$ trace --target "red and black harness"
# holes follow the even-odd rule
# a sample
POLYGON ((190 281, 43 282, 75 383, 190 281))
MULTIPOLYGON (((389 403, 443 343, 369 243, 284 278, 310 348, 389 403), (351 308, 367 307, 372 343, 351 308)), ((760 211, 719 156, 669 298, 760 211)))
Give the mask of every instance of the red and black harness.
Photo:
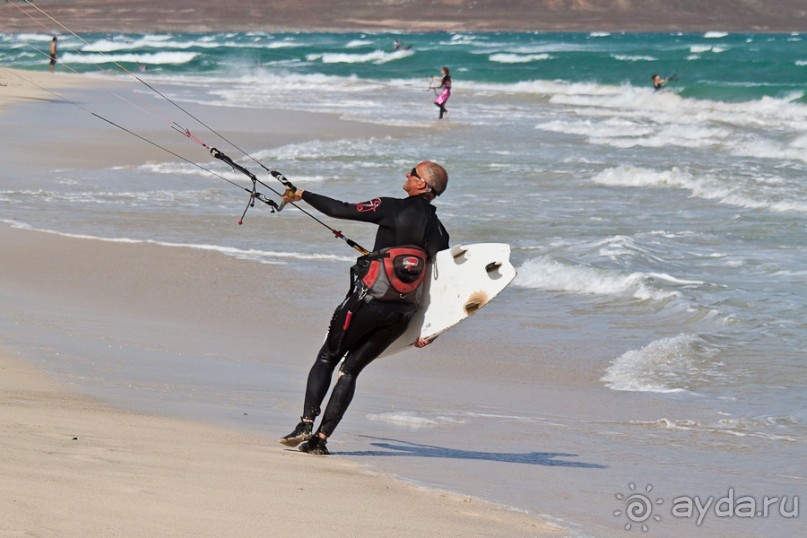
POLYGON ((423 248, 409 245, 386 248, 369 254, 358 259, 357 265, 360 269, 364 269, 363 274, 359 274, 361 285, 367 290, 366 295, 382 301, 392 301, 412 303, 418 303, 420 299, 419 291, 426 275, 427 253, 423 248))

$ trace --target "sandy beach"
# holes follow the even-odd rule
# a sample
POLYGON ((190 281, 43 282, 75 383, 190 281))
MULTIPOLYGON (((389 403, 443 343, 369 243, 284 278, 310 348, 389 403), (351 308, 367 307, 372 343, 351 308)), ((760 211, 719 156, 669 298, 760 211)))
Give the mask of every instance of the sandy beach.
MULTIPOLYGON (((271 290, 244 294, 243 281, 271 276, 272 266, 258 266, 214 253, 154 245, 104 242, 1 226, 0 289, 5 311, 0 357, 0 427, 2 431, 0 534, 14 536, 270 536, 310 532, 341 536, 373 535, 516 536, 550 535, 559 531, 532 516, 503 509, 471 498, 419 489, 336 458, 318 458, 286 450, 275 442, 280 425, 266 424, 266 436, 206 424, 115 408, 67 387, 55 364, 70 369, 70 358, 51 345, 56 332, 80 339, 88 324, 98 325, 114 345, 86 343, 85 353, 115 356, 118 348, 137 347, 142 355, 161 345, 188 347, 183 353, 193 354, 205 335, 227 334, 226 342, 245 340, 244 348, 257 347, 267 339, 283 340, 276 305, 266 299, 271 290), (20 344, 19 334, 37 334, 32 349, 20 344), (262 319, 260 335, 255 333, 254 319, 262 319)), ((43 119, 29 101, 53 97, 15 81, 11 72, 0 70, 0 109, 4 110, 3 139, 20 128, 19 117, 37 125, 43 119)), ((81 85, 71 76, 24 73, 25 77, 61 92, 81 85)), ((305 320, 291 302, 283 312, 299 331, 320 331, 318 320, 305 320)), ((117 150, 113 141, 107 151, 94 145, 96 154, 114 156, 117 150)), ((37 148, 23 145, 29 151, 20 160, 33 159, 37 148)), ((38 164, 48 166, 60 159, 53 154, 38 164)), ((287 420, 296 411, 281 409, 287 420)), ((84 153, 74 159, 94 160, 84 153)))
MULTIPOLYGON (((9 536, 274 536, 314 532, 337 536, 377 535, 510 536, 552 535, 552 530, 530 516, 499 509, 474 499, 424 491, 380 475, 360 471, 354 465, 333 459, 310 457, 281 449, 268 439, 189 422, 139 414, 107 406, 69 390, 22 361, 0 351, 0 423, 3 455, 0 535, 9 536)), ((37 239, 26 234, 28 243, 37 239)))
POLYGON ((0 71, 0 111, 10 104, 29 101, 58 100, 58 96, 51 93, 47 90, 55 91, 59 90, 86 86, 88 81, 84 78, 70 74, 60 74, 55 78, 46 73, 27 72, 3 67, 0 71))

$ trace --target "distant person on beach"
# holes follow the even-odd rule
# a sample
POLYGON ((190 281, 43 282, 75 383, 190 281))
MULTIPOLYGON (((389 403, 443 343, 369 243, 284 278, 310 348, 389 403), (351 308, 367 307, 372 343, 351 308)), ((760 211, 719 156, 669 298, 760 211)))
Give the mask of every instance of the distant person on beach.
POLYGON ((50 45, 50 72, 53 73, 55 69, 57 58, 58 51, 57 50, 57 38, 58 37, 54 36, 50 45))
POLYGON ((669 78, 662 79, 658 73, 654 73, 651 77, 652 83, 655 91, 659 91, 669 82, 669 78))
MULTIPOLYGON (((403 189, 409 195, 404 198, 381 197, 354 205, 299 189, 294 192, 288 191, 284 197, 287 202, 305 201, 324 214, 336 218, 372 223, 378 225, 373 252, 358 258, 351 270, 351 288, 333 314, 326 338, 308 375, 302 417, 294 430, 280 440, 282 444, 293 447, 299 445, 299 451, 319 455, 330 454, 325 444, 339 423, 352 400, 358 375, 392 343, 403 334, 418 308, 423 282, 427 275, 427 262, 439 251, 448 248, 449 237, 430 202, 445 191, 449 177, 443 167, 425 160, 407 172, 403 189), (331 383, 334 370, 344 356, 337 379, 318 429, 314 432, 314 423, 331 383)), ((423 347, 431 341, 420 338, 414 346, 423 347)))
MULTIPOLYGON (((436 98, 434 102, 436 106, 440 109, 439 119, 443 119, 444 115, 448 117, 448 112, 445 105, 451 94, 452 81, 449 68, 444 66, 441 70, 441 76, 439 85, 430 85, 431 89, 443 89, 436 98)), ((433 77, 433 80, 437 77, 433 77)))

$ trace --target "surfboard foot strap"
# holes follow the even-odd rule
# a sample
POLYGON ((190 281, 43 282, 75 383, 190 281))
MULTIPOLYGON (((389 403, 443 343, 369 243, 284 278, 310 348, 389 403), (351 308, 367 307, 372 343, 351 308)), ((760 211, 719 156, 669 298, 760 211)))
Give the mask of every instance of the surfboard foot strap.
POLYGON ((466 254, 468 248, 462 245, 458 245, 451 248, 451 254, 455 259, 466 254))

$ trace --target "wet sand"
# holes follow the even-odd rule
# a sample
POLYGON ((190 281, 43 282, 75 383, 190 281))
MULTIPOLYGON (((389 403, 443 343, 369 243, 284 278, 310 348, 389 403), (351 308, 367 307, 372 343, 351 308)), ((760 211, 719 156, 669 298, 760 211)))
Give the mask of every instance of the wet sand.
MULTIPOLYGON (((0 497, 0 534, 7 536, 269 536, 320 533, 336 536, 376 535, 393 536, 432 535, 492 536, 497 535, 551 535, 553 530, 528 515, 503 510, 466 497, 424 491, 342 461, 290 452, 264 438, 192 422, 152 416, 114 408, 69 390, 27 363, 0 351, 0 447, 2 451, 0 497)), ((25 234, 28 241, 37 241, 31 234, 25 234)))

